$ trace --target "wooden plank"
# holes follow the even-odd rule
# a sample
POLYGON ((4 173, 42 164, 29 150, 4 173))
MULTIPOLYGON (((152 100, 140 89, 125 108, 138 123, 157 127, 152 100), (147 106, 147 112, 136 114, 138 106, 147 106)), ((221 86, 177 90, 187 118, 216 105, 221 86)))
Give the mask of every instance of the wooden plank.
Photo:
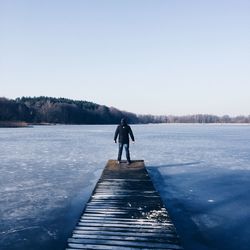
POLYGON ((98 227, 104 227, 121 228, 125 228, 129 231, 131 229, 151 229, 152 227, 161 229, 162 228, 167 228, 173 227, 173 224, 171 223, 166 224, 166 222, 164 225, 158 224, 160 225, 153 225, 135 224, 131 224, 113 223, 109 223, 105 222, 101 223, 86 222, 88 223, 80 222, 78 224, 79 226, 98 227))
MULTIPOLYGON (((90 250, 94 249, 99 250, 139 250, 137 249, 144 250, 152 250, 152 248, 139 247, 123 246, 119 246, 119 248, 117 248, 117 246, 104 245, 100 244, 96 245, 97 244, 75 244, 69 243, 69 247, 71 248, 66 248, 66 250, 74 250, 85 249, 90 250)), ((153 249, 156 250, 158 249, 153 249)))
POLYGON ((173 238, 166 239, 165 237, 148 237, 148 235, 142 236, 140 234, 128 235, 116 235, 98 234, 90 234, 86 233, 85 235, 81 234, 76 234, 75 232, 72 236, 72 238, 77 239, 75 238, 79 239, 83 238, 84 239, 94 239, 99 240, 97 239, 108 240, 117 240, 132 241, 136 241, 140 242, 140 241, 145 242, 149 242, 168 243, 173 243, 173 238))
POLYGON ((93 192, 91 197, 86 205, 77 225, 72 233, 72 237, 68 239, 67 250, 82 249, 117 249, 121 250, 136 249, 168 249, 176 250, 183 249, 180 244, 178 235, 158 192, 156 191, 142 160, 136 161, 129 165, 123 163, 119 164, 114 160, 109 160, 93 192))
POLYGON ((95 244, 99 243, 100 244, 120 247, 124 246, 135 247, 145 247, 153 249, 182 249, 180 246, 173 244, 153 242, 142 242, 134 241, 128 242, 130 241, 121 240, 95 239, 79 239, 72 238, 68 239, 68 241, 69 243, 73 243, 81 245, 86 244, 95 244))
POLYGON ((79 230, 79 229, 73 231, 73 235, 96 235, 94 236, 103 235, 124 236, 133 236, 144 237, 157 238, 157 239, 162 237, 163 238, 166 236, 171 239, 174 238, 178 239, 175 234, 171 232, 167 233, 164 231, 163 233, 157 232, 157 234, 155 233, 150 232, 146 231, 144 233, 140 231, 135 232, 121 231, 122 232, 112 230, 110 231, 90 230, 92 231, 83 230, 79 230))
POLYGON ((158 234, 159 233, 163 233, 161 234, 168 233, 175 233, 173 230, 173 228, 165 229, 167 228, 161 229, 163 228, 152 228, 148 229, 140 228, 131 228, 128 230, 127 228, 119 227, 102 227, 84 226, 76 226, 75 229, 78 230, 84 230, 95 231, 99 230, 100 231, 108 231, 125 232, 139 232, 148 233, 146 232, 158 234))
POLYGON ((103 219, 80 219, 80 222, 89 223, 97 223, 109 221, 107 222, 112 223, 118 223, 131 225, 135 224, 136 225, 149 225, 151 226, 172 225, 171 221, 170 220, 160 223, 160 224, 154 221, 149 221, 151 220, 146 221, 146 220, 141 221, 135 220, 130 219, 126 220, 113 219, 113 220, 109 218, 105 220, 105 218, 103 219))

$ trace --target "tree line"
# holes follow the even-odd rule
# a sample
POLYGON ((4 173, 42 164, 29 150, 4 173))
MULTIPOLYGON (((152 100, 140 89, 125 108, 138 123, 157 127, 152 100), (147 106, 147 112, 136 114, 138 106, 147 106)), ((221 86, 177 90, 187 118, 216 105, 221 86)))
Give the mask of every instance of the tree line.
POLYGON ((57 98, 41 96, 42 97, 23 97, 12 100, 5 98, 0 98, 0 121, 24 121, 30 123, 48 123, 71 124, 114 124, 119 122, 122 117, 127 117, 131 123, 138 123, 139 121, 137 115, 127 112, 119 110, 115 108, 97 104, 92 102, 74 100, 63 98, 57 98))
POLYGON ((0 98, 0 121, 21 121, 34 124, 47 123, 70 124, 116 124, 120 122, 121 118, 126 117, 129 123, 135 124, 162 123, 250 123, 250 116, 243 116, 231 117, 227 115, 223 116, 218 116, 206 114, 189 115, 181 116, 176 116, 168 115, 164 116, 144 115, 139 115, 129 112, 119 110, 113 107, 109 107, 86 101, 74 100, 63 98, 57 98, 42 96, 40 97, 23 97, 14 99, 0 98))

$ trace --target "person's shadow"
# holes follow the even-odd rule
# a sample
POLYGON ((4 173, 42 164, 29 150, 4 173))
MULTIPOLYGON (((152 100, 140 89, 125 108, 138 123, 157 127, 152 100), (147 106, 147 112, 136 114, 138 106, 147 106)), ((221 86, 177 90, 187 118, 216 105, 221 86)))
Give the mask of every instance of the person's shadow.
POLYGON ((196 165, 200 164, 201 162, 202 161, 199 161, 195 162, 191 162, 183 163, 167 164, 154 166, 154 165, 146 167, 148 168, 146 169, 153 170, 161 168, 179 167, 187 166, 196 165))
POLYGON ((146 167, 151 177, 154 179, 156 178, 156 179, 161 182, 163 181, 164 183, 164 179, 161 174, 160 169, 164 168, 181 167, 197 165, 201 163, 201 161, 198 161, 194 162, 178 163, 168 164, 158 165, 154 165, 148 166, 146 167))

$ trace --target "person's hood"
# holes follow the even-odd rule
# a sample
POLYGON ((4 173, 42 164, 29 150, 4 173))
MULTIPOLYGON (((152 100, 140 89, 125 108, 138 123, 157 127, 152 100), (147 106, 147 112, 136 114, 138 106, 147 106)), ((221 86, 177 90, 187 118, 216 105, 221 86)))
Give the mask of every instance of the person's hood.
POLYGON ((126 119, 124 118, 122 118, 121 121, 121 125, 127 125, 126 119))

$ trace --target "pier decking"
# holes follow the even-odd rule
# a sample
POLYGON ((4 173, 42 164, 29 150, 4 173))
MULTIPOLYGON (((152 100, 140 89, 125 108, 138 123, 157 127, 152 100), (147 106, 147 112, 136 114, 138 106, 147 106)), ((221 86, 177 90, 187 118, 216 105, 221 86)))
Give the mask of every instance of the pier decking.
POLYGON ((67 250, 86 249, 115 249, 119 250, 150 249, 183 249, 180 245, 175 229, 166 209, 163 204, 159 194, 155 189, 144 165, 144 161, 135 161, 130 165, 123 163, 118 164, 115 160, 109 160, 88 202, 78 223, 73 232, 72 237, 68 239, 68 245, 67 250))

